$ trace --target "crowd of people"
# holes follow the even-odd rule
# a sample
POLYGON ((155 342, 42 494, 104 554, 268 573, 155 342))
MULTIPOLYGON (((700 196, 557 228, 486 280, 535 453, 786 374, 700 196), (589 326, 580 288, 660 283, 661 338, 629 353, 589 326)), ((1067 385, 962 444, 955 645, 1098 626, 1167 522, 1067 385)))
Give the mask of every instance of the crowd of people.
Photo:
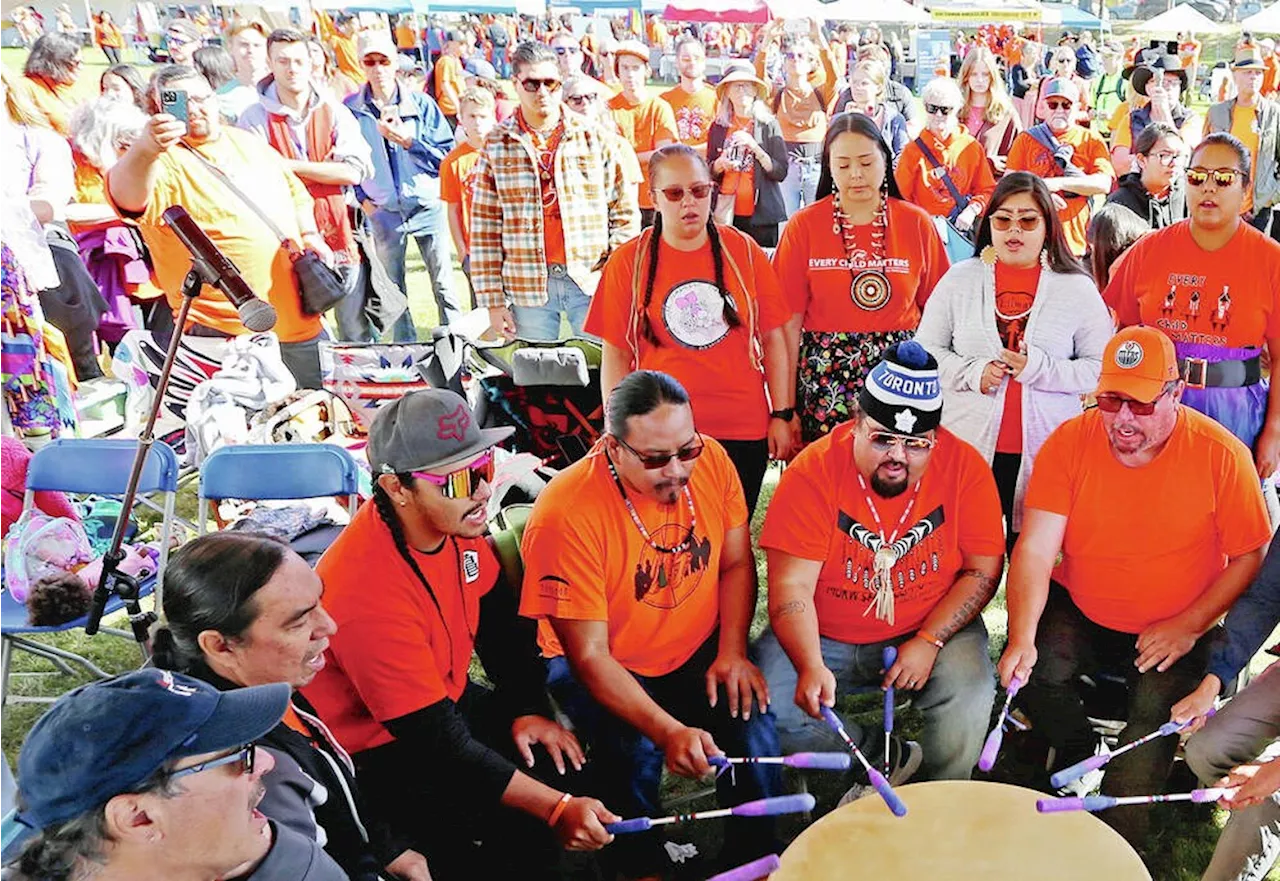
MULTIPOLYGON (((321 340, 414 342, 426 320, 411 310, 406 248, 415 240, 442 326, 484 308, 494 338, 600 340, 604 437, 538 495, 520 541, 520 569, 500 561, 487 531, 496 456, 511 430, 480 427, 457 394, 416 390, 376 411, 366 449, 374 490, 313 570, 284 543, 259 533, 217 532, 181 546, 167 568, 152 668, 81 688, 64 697, 31 729, 20 758, 21 817, 40 833, 17 863, 25 878, 318 878, 659 877, 674 859, 658 832, 613 837, 605 826, 624 817, 660 816, 662 773, 707 779, 712 758, 844 749, 822 713, 863 688, 899 688, 923 717, 918 742, 843 721, 865 753, 888 758, 890 782, 970 779, 990 723, 997 688, 1024 683, 1017 700, 1045 753, 1026 785, 1050 791, 1049 776, 1100 748, 1077 683, 1102 674, 1125 683, 1123 746, 1171 720, 1189 723, 1188 764, 1232 812, 1205 879, 1259 881, 1275 860, 1280 832, 1280 764, 1263 756, 1280 734, 1280 667, 1270 666, 1213 715, 1280 620, 1280 550, 1270 549, 1280 453, 1280 391, 1265 379, 1280 353, 1280 55, 1269 41, 1242 40, 1230 57, 1230 91, 1201 114, 1191 102, 1200 50, 1194 39, 1131 46, 1066 35, 1055 47, 996 28, 957 41, 954 70, 917 71, 912 95, 898 39, 848 26, 679 28, 652 17, 640 33, 581 34, 557 20, 379 23, 318 13, 313 32, 238 19, 211 45, 208 24, 177 17, 165 27, 167 60, 148 75, 120 59, 119 29, 99 16, 94 38, 109 62, 95 100, 78 101, 84 47, 65 32, 35 38, 22 76, 4 75, 6 415, 19 435, 67 431, 74 387, 102 373, 99 354, 140 323, 162 344, 172 336, 191 256, 163 215, 179 204, 275 311, 279 357, 300 388, 321 387, 321 340), (307 306, 293 261, 308 251, 333 268, 346 293, 328 318, 307 306), (1009 633, 997 664, 982 615, 1004 580, 1009 633), (755 550, 763 551, 769 626, 750 639, 760 589, 755 550), (668 55, 680 82, 660 94, 647 84, 668 55), (786 463, 770 502, 761 496, 770 462, 786 463), (9 333, 24 335, 24 362, 10 370, 9 333), (727 59, 714 85, 706 77, 708 51, 727 59)), ((1177 744, 1172 739, 1118 756, 1100 782, 1105 795, 1152 795, 1166 787, 1177 744)), ((226 296, 207 285, 192 303, 184 333, 227 347, 248 330, 226 296)), ((784 847, 770 818, 732 817, 711 867, 738 865, 784 847)), ((721 806, 784 793, 794 780, 751 764, 715 784, 721 806)), ((1149 848, 1151 811, 1142 806, 1104 816, 1142 854, 1149 848)), ((866 794, 866 775, 853 771, 846 800, 866 794)))

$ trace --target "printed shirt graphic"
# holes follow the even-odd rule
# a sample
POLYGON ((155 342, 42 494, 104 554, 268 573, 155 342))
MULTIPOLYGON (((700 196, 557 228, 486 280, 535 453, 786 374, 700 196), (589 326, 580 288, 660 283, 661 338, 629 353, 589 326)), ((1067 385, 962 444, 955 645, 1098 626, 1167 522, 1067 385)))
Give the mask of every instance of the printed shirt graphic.
MULTIPOLYGON (((719 443, 704 436, 706 448, 696 462, 689 485, 694 501, 697 523, 690 549, 674 554, 659 553, 646 543, 628 513, 609 470, 603 445, 556 477, 538 497, 521 544, 525 570, 520 612, 529 617, 608 622, 610 654, 628 670, 643 676, 661 676, 681 666, 712 633, 718 624, 720 558, 726 532, 746 524, 748 515, 741 485, 731 461, 719 443)), ((688 534, 689 514, 684 497, 667 507, 629 491, 628 495, 656 544, 667 547, 679 546, 688 534)), ((564 654, 547 620, 539 621, 539 644, 546 658, 564 654)))
MULTIPOLYGON (((714 286, 714 264, 709 246, 694 252, 680 252, 659 240, 659 264, 647 317, 660 345, 640 339, 640 368, 658 370, 674 376, 688 390, 698 430, 722 440, 757 440, 767 433, 768 413, 763 374, 751 365, 747 320, 748 301, 754 300, 758 309, 758 331, 761 336, 784 325, 790 316, 768 258, 754 240, 732 228, 720 227, 721 242, 726 254, 725 283, 742 322, 732 329, 725 319, 724 299, 714 286), (743 291, 727 264, 731 256, 751 291, 743 291)), ((584 329, 629 353, 627 334, 632 308, 634 268, 639 239, 632 240, 613 253, 605 266, 584 329)))
POLYGON ((1116 266, 1103 298, 1117 313, 1121 327, 1139 324, 1157 326, 1177 344, 1204 344, 1229 348, 1262 347, 1265 340, 1280 338, 1280 245, 1244 222, 1226 246, 1210 253, 1200 248, 1191 236, 1189 219, 1143 236, 1116 266))
MULTIPOLYGON (((995 271, 996 326, 1002 345, 1011 351, 1018 352, 1022 344, 1030 311, 1034 303, 1040 276, 1040 267, 1038 263, 1028 268, 1014 268, 998 262, 995 271)), ((1022 383, 1010 377, 1005 394, 1004 406, 996 447, 996 452, 1016 454, 1022 453, 1022 383)))
POLYGON ((883 257, 875 258, 870 225, 857 228, 855 239, 857 247, 851 264, 840 235, 834 229, 833 197, 827 197, 798 211, 786 224, 773 262, 791 313, 804 313, 803 328, 809 331, 844 332, 877 332, 914 329, 919 323, 921 312, 934 286, 950 266, 945 249, 929 215, 914 205, 895 199, 888 199, 888 229, 883 257), (883 289, 884 279, 888 280, 887 297, 883 289))
POLYGON ((705 85, 692 94, 685 91, 681 86, 677 86, 663 93, 660 97, 670 105, 673 110, 678 138, 680 142, 690 146, 706 145, 710 126, 715 117, 717 109, 717 98, 715 90, 709 86, 705 85))
POLYGON ((857 478, 852 456, 854 424, 843 425, 805 449, 784 472, 767 514, 759 545, 804 559, 822 561, 815 598, 820 635, 848 643, 865 644, 916 631, 957 579, 965 554, 999 556, 1005 550, 1000 502, 990 467, 973 448, 944 429, 938 429, 938 440, 912 505, 913 489, 891 499, 872 498, 889 538, 909 503, 912 510, 892 544, 900 559, 892 569, 896 623, 878 620, 868 609, 875 599, 872 584, 875 551, 881 546, 880 533, 857 478))

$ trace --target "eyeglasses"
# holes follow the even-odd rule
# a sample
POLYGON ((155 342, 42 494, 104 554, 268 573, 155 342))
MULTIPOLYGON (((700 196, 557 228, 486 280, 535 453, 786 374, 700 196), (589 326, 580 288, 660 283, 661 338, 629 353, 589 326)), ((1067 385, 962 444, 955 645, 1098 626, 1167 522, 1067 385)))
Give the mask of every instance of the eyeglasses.
POLYGON ((924 437, 910 436, 897 434, 890 432, 872 431, 867 435, 872 447, 876 452, 885 453, 896 447, 901 445, 907 455, 923 455, 931 451, 935 444, 934 440, 924 437))
POLYGON ((589 92, 584 94, 565 96, 565 101, 572 106, 579 107, 594 103, 598 100, 599 96, 594 93, 589 92))
POLYGON ((1177 151, 1160 151, 1148 154, 1148 158, 1152 158, 1157 162, 1164 165, 1173 165, 1178 159, 1180 155, 1177 151))
POLYGON ((1131 414, 1135 416, 1150 416, 1155 410, 1158 403, 1168 392, 1162 392, 1157 398, 1150 402, 1142 402, 1127 398, 1109 394, 1104 394, 1096 396, 1096 404, 1101 411, 1109 413, 1118 413, 1123 406, 1127 405, 1131 414))
POLYGON ((1012 229, 1015 223, 1020 230, 1026 232, 1031 232, 1037 229, 1042 223, 1042 218, 1038 215, 1022 215, 1015 218, 1006 214, 995 214, 990 217, 990 222, 993 229, 1002 232, 1006 232, 1012 229))
POLYGON ((441 488, 443 497, 450 499, 468 499, 472 497, 482 482, 492 483, 495 470, 494 456, 491 450, 463 468, 444 475, 439 475, 418 471, 411 472, 413 476, 441 488))
POLYGON ((1188 183, 1197 187, 1205 185, 1211 178, 1215 185, 1223 188, 1231 186, 1237 176, 1244 178, 1244 172, 1238 169, 1223 168, 1215 169, 1196 168, 1187 168, 1186 175, 1188 183))
POLYGON ((256 748, 254 744, 248 744, 238 748, 232 752, 195 765, 170 772, 167 776, 168 780, 173 780, 224 765, 229 765, 239 762, 241 766, 237 773, 243 775, 253 774, 255 762, 256 748))
POLYGON ((536 94, 544 87, 551 93, 559 92, 562 87, 562 81, 557 78, 527 78, 519 80, 521 86, 526 92, 536 94))
POLYGON ((365 67, 386 66, 390 66, 392 63, 391 59, 384 56, 368 56, 363 59, 362 62, 365 67))
POLYGON ((949 106, 927 103, 923 106, 928 115, 946 115, 955 111, 955 108, 949 106))
POLYGON ((562 56, 572 54, 580 54, 582 50, 577 46, 560 46, 552 48, 556 55, 562 56))
POLYGON ((664 197, 671 202, 682 202, 687 191, 695 199, 699 201, 708 197, 713 189, 713 184, 706 182, 693 183, 687 187, 679 186, 665 187, 660 190, 664 197))
POLYGON ((1072 108, 1074 102, 1064 99, 1048 99, 1046 102, 1046 106, 1051 110, 1068 110, 1072 108))
POLYGON ((695 440, 693 444, 681 448, 674 453, 644 454, 638 451, 621 438, 615 438, 619 444, 629 451, 638 459, 645 470, 655 470, 663 468, 673 459, 677 459, 683 463, 697 459, 702 454, 705 445, 700 435, 695 435, 695 440))

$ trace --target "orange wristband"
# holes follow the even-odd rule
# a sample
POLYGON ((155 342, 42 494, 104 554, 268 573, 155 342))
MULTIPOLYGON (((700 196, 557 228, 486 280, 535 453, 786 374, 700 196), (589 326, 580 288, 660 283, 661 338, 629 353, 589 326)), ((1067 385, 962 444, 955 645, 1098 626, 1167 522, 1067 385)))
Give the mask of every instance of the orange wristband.
POLYGON ((939 639, 931 633, 922 629, 917 632, 917 636, 933 645, 938 649, 942 649, 945 645, 943 641, 939 639))
POLYGON ((548 826, 554 828, 566 809, 568 804, 573 797, 570 793, 565 793, 551 810, 547 819, 548 826))

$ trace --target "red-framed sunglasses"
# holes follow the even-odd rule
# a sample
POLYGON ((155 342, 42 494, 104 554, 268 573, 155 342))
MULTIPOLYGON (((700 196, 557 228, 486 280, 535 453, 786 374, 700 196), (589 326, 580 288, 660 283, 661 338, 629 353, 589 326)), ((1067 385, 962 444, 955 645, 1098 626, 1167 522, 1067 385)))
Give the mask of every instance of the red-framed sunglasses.
POLYGON ((482 482, 492 483, 494 477, 495 465, 493 451, 489 450, 483 455, 462 468, 444 475, 431 474, 423 471, 411 472, 414 477, 428 482, 440 488, 444 497, 451 499, 466 499, 472 497, 482 482))

